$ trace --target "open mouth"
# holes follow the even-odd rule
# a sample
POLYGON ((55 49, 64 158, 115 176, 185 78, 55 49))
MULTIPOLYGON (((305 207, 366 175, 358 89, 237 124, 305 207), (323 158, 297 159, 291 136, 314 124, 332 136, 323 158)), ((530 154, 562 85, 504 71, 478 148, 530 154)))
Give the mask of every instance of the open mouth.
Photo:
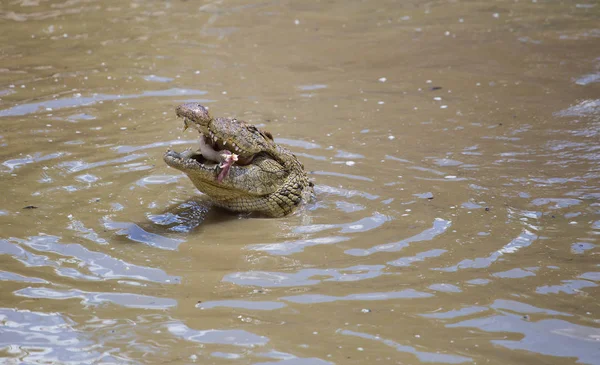
MULTIPOLYGON (((247 154, 234 143, 221 139, 206 126, 203 131, 196 127, 196 128, 200 134, 200 145, 197 153, 201 154, 205 161, 211 161, 217 163, 221 163, 228 158, 233 158, 237 165, 247 165, 251 163, 255 156, 255 154, 247 154)), ((190 126, 194 126, 194 122, 184 116, 184 131, 190 126)), ((195 155, 194 158, 198 158, 195 155)))
MULTIPOLYGON (((219 183, 227 176, 233 164, 241 166, 249 165, 255 157, 255 154, 244 155, 241 149, 234 144, 221 139, 207 127, 201 129, 206 129, 203 131, 196 127, 196 129, 201 133, 199 147, 197 151, 193 151, 189 150, 181 154, 181 157, 185 159, 192 159, 199 163, 203 168, 210 169, 214 169, 218 172, 216 179, 219 183)), ((195 126, 193 121, 184 116, 184 131, 190 126, 195 126)))

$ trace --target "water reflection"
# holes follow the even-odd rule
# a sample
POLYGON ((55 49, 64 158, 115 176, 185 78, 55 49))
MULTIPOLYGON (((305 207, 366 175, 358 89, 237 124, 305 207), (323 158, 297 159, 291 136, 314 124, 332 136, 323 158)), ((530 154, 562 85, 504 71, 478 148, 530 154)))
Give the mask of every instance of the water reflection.
POLYGON ((161 235, 149 232, 145 230, 135 223, 127 222, 115 222, 110 220, 106 216, 104 223, 104 227, 109 230, 114 230, 117 235, 124 236, 133 241, 145 244, 154 247, 166 250, 176 250, 177 248, 183 241, 182 239, 166 237, 161 235))
POLYGON ((525 229, 522 233, 510 242, 499 249, 493 252, 486 257, 480 257, 473 259, 466 259, 461 261, 456 265, 444 268, 439 268, 438 270, 450 272, 470 268, 485 268, 489 267, 501 257, 505 254, 509 254, 517 252, 520 248, 526 247, 532 244, 532 242, 536 240, 538 236, 526 230, 525 229))
POLYGON ((378 252, 397 252, 408 246, 411 242, 429 241, 446 231, 451 226, 451 222, 440 218, 435 218, 432 228, 426 230, 414 236, 396 242, 378 245, 369 249, 353 249, 345 251, 347 254, 355 256, 364 256, 371 255, 378 252))
POLYGON ((365 280, 383 275, 384 265, 361 265, 339 269, 302 269, 294 273, 255 271, 231 273, 223 277, 223 281, 235 283, 237 285, 265 287, 292 287, 318 284, 324 281, 340 281, 345 282, 352 281, 365 280), (323 277, 319 280, 315 277, 323 277))
POLYGON ((167 327, 168 331, 174 335, 185 339, 189 341, 206 344, 224 344, 245 347, 251 347, 262 346, 268 343, 269 339, 263 336, 259 336, 243 330, 197 330, 191 329, 183 324, 179 323, 168 324, 167 327))
MULTIPOLYGON (((149 281, 162 283, 166 283, 178 281, 179 277, 167 275, 163 270, 156 268, 151 268, 128 263, 120 259, 116 259, 104 253, 92 251, 79 244, 63 244, 59 242, 60 238, 56 236, 45 235, 20 239, 14 238, 11 240, 21 246, 14 247, 14 250, 18 250, 20 257, 32 257, 22 247, 27 247, 35 251, 48 253, 65 257, 63 261, 74 264, 80 269, 85 269, 93 275, 86 275, 73 268, 58 267, 53 261, 47 261, 50 266, 55 266, 58 272, 75 278, 91 280, 124 279, 149 281)), ((11 244, 6 241, 6 245, 11 244)), ((31 263, 31 261, 25 261, 24 262, 31 263)))
POLYGON ((152 309, 167 309, 178 305, 175 300, 168 298, 161 298, 143 295, 124 293, 105 293, 87 292, 79 290, 69 290, 63 291, 40 287, 38 288, 27 288, 15 291, 13 294, 19 296, 28 298, 61 300, 72 299, 76 298, 81 299, 81 304, 86 305, 98 305, 106 303, 112 303, 129 308, 152 309))
POLYGON ((46 112, 58 109, 88 106, 104 101, 115 100, 123 100, 147 97, 188 96, 186 95, 204 95, 208 92, 199 90, 174 88, 174 89, 151 91, 145 91, 140 94, 122 95, 100 94, 94 94, 88 97, 81 96, 81 94, 77 94, 73 97, 56 99, 33 103, 26 103, 6 109, 0 110, 0 117, 19 116, 36 113, 42 111, 46 112))
POLYGON ((504 313, 501 313, 482 318, 467 320, 447 326, 451 328, 464 327, 476 328, 483 331, 493 333, 497 332, 501 333, 512 332, 517 333, 523 337, 519 340, 494 339, 490 341, 495 345, 508 348, 512 350, 523 350, 546 355, 566 358, 570 357, 575 358, 581 363, 588 364, 596 364, 598 356, 600 356, 600 349, 597 345, 600 329, 582 326, 562 320, 554 319, 545 319, 533 322, 529 321, 522 315, 504 313))
POLYGON ((301 252, 307 247, 322 245, 329 245, 347 241, 351 238, 342 236, 329 236, 327 237, 321 237, 282 242, 267 244, 255 244, 247 246, 248 250, 261 251, 274 255, 289 255, 294 253, 301 252))
POLYGON ((284 297, 280 299, 294 303, 310 304, 325 303, 341 301, 377 301, 395 299, 404 299, 425 298, 433 296, 432 294, 421 292, 411 289, 407 289, 402 291, 392 292, 382 292, 368 293, 352 294, 340 297, 315 294, 309 294, 284 297))
MULTIPOLYGON (((190 200, 169 208, 164 212, 156 214, 147 214, 147 218, 153 223, 165 227, 170 231, 183 233, 191 231, 202 224, 206 218, 211 208, 211 203, 205 199, 205 200, 197 199, 199 200, 190 200)), ((169 183, 172 181, 172 177, 163 178, 163 182, 169 183)))
POLYGON ((57 152, 44 155, 40 153, 36 153, 32 156, 28 156, 21 158, 6 160, 1 164, 8 169, 5 172, 11 173, 16 169, 24 165, 29 164, 37 163, 49 160, 58 158, 69 155, 69 153, 63 152, 57 152))
POLYGON ((64 364, 85 363, 119 363, 127 360, 116 355, 111 355, 109 349, 99 350, 93 340, 74 328, 75 323, 69 319, 57 313, 47 313, 7 308, 0 308, 0 321, 2 325, 2 331, 0 331, 0 349, 4 352, 5 360, 10 362, 9 358, 19 359, 18 361, 27 363, 52 362, 64 364))
POLYGON ((354 336, 383 343, 384 344, 391 347, 400 352, 406 352, 414 355, 421 361, 427 363, 433 362, 436 363, 442 363, 457 364, 474 361, 473 359, 462 356, 456 355, 433 353, 420 351, 411 346, 402 345, 392 340, 383 338, 379 336, 369 334, 350 330, 339 330, 338 332, 343 335, 350 336, 354 336))
POLYGON ((196 305, 197 308, 203 309, 207 309, 220 307, 231 308, 240 308, 250 310, 273 310, 280 309, 286 306, 284 303, 275 302, 257 301, 230 300, 229 300, 224 300, 220 301, 215 301, 203 302, 196 305))
POLYGON ((320 359, 316 358, 300 358, 293 355, 287 354, 275 354, 267 357, 275 358, 279 360, 274 361, 260 362, 255 363, 254 365, 333 365, 334 363, 320 359))

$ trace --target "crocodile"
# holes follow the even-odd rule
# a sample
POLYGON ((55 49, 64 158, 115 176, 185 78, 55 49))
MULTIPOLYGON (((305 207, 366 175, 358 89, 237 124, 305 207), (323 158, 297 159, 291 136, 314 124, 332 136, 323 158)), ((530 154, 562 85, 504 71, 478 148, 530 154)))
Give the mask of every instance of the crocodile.
POLYGON ((310 200, 314 193, 313 184, 308 178, 303 165, 292 152, 274 142, 273 136, 269 133, 243 121, 232 118, 212 118, 206 107, 196 103, 186 103, 176 107, 176 116, 184 119, 184 131, 189 127, 200 132, 200 146, 198 150, 189 149, 179 153, 169 148, 163 157, 167 165, 181 171, 186 174, 198 190, 210 197, 214 204, 231 211, 245 213, 256 212, 269 217, 281 217, 287 215, 303 202, 310 200))

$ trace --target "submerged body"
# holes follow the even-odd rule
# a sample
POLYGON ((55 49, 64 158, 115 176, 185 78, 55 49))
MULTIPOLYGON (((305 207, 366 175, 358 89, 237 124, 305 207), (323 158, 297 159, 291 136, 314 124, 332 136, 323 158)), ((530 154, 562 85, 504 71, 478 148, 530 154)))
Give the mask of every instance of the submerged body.
POLYGON ((302 165, 290 151, 276 144, 270 134, 242 121, 226 118, 212 118, 202 105, 195 103, 181 104, 176 109, 177 116, 184 118, 185 128, 192 127, 201 133, 199 151, 188 151, 179 153, 168 149, 163 158, 168 165, 185 173, 199 190, 209 196, 216 205, 237 212, 258 212, 271 217, 280 217, 289 213, 302 202, 310 199, 313 193, 313 187, 306 174, 302 165))

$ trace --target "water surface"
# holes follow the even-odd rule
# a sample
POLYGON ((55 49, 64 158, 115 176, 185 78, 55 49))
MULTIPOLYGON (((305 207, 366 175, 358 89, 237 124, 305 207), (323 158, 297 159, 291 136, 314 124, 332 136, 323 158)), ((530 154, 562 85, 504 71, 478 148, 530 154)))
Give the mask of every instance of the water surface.
POLYGON ((0 286, 0 356, 8 363, 81 363, 318 364, 600 364, 599 262, 600 210, 600 5, 595 2, 504 1, 490 2, 350 1, 274 2, 228 1, 44 1, 22 0, 0 5, 0 127, 0 286), (295 214, 281 219, 247 217, 216 210, 181 173, 165 166, 161 156, 169 145, 179 150, 196 144, 194 132, 181 133, 182 123, 174 117, 174 106, 187 101, 203 102, 217 116, 237 116, 272 132, 276 140, 298 155, 315 183, 317 199, 295 214))

